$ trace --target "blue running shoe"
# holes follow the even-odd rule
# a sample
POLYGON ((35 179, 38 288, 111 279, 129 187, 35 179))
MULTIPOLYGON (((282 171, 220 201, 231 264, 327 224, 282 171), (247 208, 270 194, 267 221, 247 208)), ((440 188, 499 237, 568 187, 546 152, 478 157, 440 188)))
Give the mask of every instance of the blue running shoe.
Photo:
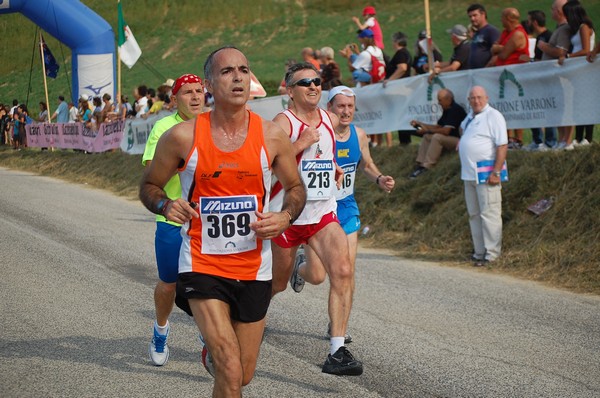
POLYGON ((150 359, 155 366, 162 366, 166 364, 169 358, 169 348, 167 344, 168 335, 170 330, 170 326, 168 326, 166 335, 159 334, 157 330, 155 324, 153 327, 153 337, 150 343, 149 348, 149 353, 150 359))

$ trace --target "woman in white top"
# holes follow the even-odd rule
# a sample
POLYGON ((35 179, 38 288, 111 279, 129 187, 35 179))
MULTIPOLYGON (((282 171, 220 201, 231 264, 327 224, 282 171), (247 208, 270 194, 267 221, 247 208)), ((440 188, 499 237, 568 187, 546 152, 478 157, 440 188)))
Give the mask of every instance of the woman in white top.
POLYGON ((39 102, 40 108, 40 112, 38 116, 37 121, 40 123, 44 123, 48 122, 48 114, 47 107, 46 103, 42 101, 43 102, 39 102))
MULTIPOLYGON (((572 35, 571 38, 572 49, 567 57, 575 57, 586 56, 593 50, 595 43, 595 33, 593 24, 591 20, 588 16, 584 8, 578 0, 570 0, 563 7, 563 12, 567 20, 572 35)), ((594 125, 577 125, 575 131, 576 138, 572 143, 573 146, 582 145, 589 145, 593 137, 594 125)))

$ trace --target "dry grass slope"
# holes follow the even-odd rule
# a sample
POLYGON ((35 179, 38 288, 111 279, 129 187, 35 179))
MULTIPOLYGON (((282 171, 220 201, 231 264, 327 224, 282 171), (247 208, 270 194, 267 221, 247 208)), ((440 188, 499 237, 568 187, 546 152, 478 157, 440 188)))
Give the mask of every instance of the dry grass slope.
MULTIPOLYGON (((600 184, 600 174, 593 172, 600 158, 600 145, 571 152, 552 152, 542 153, 510 152, 508 157, 510 180, 503 188, 504 252, 501 260, 493 268, 518 276, 581 292, 600 293, 600 184), (554 197, 554 207, 537 217, 526 208, 540 199, 554 197)), ((465 264, 472 248, 462 190, 462 183, 459 178, 460 166, 457 156, 447 154, 434 170, 412 181, 407 178, 416 154, 416 147, 411 146, 398 155, 398 148, 375 150, 375 156, 381 169, 397 177, 397 191, 390 195, 374 191, 370 183, 360 178, 357 188, 363 223, 370 225, 370 237, 366 240, 370 244, 395 250, 402 255, 465 264)))

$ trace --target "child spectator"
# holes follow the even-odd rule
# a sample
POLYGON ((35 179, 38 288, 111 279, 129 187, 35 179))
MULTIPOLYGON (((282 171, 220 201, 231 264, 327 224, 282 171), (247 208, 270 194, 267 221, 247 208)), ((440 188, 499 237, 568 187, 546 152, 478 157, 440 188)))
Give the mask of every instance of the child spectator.
POLYGON ((93 109, 92 116, 93 114, 92 124, 97 128, 104 120, 102 112, 102 101, 100 97, 97 96, 93 98, 94 111, 93 109))
POLYGON ((360 31, 367 29, 370 29, 373 33, 376 46, 382 50, 384 49, 383 35, 379 23, 376 18, 376 12, 375 7, 371 6, 366 6, 363 10, 363 17, 366 19, 362 23, 358 17, 352 17, 352 19, 355 23, 360 31))

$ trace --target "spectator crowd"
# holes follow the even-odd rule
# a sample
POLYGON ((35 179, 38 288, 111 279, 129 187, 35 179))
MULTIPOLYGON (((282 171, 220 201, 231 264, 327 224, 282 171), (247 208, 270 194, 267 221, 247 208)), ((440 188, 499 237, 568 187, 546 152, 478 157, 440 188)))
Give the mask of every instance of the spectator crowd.
MULTIPOLYGON (((430 80, 440 75, 457 71, 554 59, 560 64, 573 57, 586 57, 592 63, 600 47, 595 40, 594 24, 579 0, 554 0, 549 11, 556 27, 552 31, 545 10, 529 10, 525 13, 511 6, 501 12, 501 29, 489 23, 485 5, 477 3, 471 4, 466 10, 465 24, 458 23, 447 30, 453 50, 446 62, 441 51, 433 41, 429 41, 427 30, 420 31, 412 44, 408 35, 400 30, 390 34, 392 48, 389 54, 384 52, 384 30, 378 19, 375 7, 369 5, 363 8, 362 18, 352 16, 352 22, 358 30, 355 38, 358 43, 351 43, 336 52, 331 46, 324 46, 316 50, 307 46, 300 51, 300 59, 313 65, 320 73, 322 89, 327 90, 344 84, 344 73, 356 88, 380 83, 385 87, 391 81, 421 74, 428 74, 430 80), (336 61, 336 55, 346 60, 341 64, 336 61), (432 48, 428 49, 428 40, 432 48)), ((119 101, 114 101, 109 94, 93 97, 83 93, 76 104, 65 101, 64 95, 59 96, 55 111, 49 116, 47 104, 39 102, 39 114, 31 116, 26 105, 14 99, 12 107, 0 104, 0 128, 2 143, 19 150, 26 143, 24 126, 28 123, 56 122, 60 123, 81 122, 88 128, 96 130, 102 122, 130 118, 147 118, 163 109, 173 111, 177 104, 171 100, 173 79, 168 79, 156 89, 141 84, 133 90, 133 102, 129 103, 128 95, 122 95, 119 101)), ((509 130, 509 149, 523 149, 533 151, 544 151, 552 149, 570 150, 576 147, 589 145, 593 139, 593 125, 531 128, 531 144, 524 146, 523 129, 509 130)), ((433 127, 423 130, 406 130, 398 132, 400 145, 410 144, 413 136, 424 137, 425 142, 438 141, 433 127)), ((392 132, 370 136, 370 146, 381 145, 384 136, 388 147, 392 145, 392 132)), ((424 154, 416 164, 417 175, 428 168, 423 165, 424 154)), ((277 93, 286 94, 285 80, 282 81, 277 93)), ((285 64, 285 70, 297 61, 291 57, 285 64)), ((452 125, 453 136, 459 137, 458 126, 452 125)), ((413 127, 422 125, 414 120, 413 127)))
MULTIPOLYGON (((430 80, 442 74, 458 71, 539 61, 553 59, 562 64, 566 58, 584 56, 592 63, 598 51, 593 23, 579 0, 555 0, 551 7, 551 18, 557 24, 553 31, 549 28, 544 10, 529 10, 525 13, 513 7, 505 8, 500 15, 502 27, 496 27, 488 22, 488 15, 484 5, 477 3, 470 5, 466 10, 468 21, 467 26, 459 23, 447 30, 453 49, 452 53, 446 62, 436 43, 431 41, 432 49, 428 49, 427 30, 419 31, 413 46, 406 32, 398 31, 392 34, 393 53, 391 57, 384 52, 382 27, 377 19, 375 7, 366 5, 363 10, 363 19, 356 17, 351 18, 358 28, 356 39, 359 43, 351 43, 338 51, 338 55, 345 59, 341 68, 335 59, 331 47, 322 47, 319 51, 308 47, 302 49, 301 56, 304 61, 312 64, 320 71, 322 89, 327 90, 343 84, 343 70, 347 70, 355 87, 363 87, 370 84, 382 83, 384 88, 389 81, 421 74, 429 74, 430 80)), ((524 149, 534 151, 543 151, 551 149, 563 149, 570 150, 579 145, 589 145, 593 138, 593 125, 534 128, 531 132, 531 144, 523 148, 523 129, 509 130, 509 149, 524 149)), ((411 144, 411 136, 423 136, 421 131, 399 131, 400 144, 411 144)), ((389 147, 392 143, 391 133, 371 137, 371 146, 380 145, 384 136, 389 147)), ((285 85, 283 81, 278 93, 285 94, 285 85)))

